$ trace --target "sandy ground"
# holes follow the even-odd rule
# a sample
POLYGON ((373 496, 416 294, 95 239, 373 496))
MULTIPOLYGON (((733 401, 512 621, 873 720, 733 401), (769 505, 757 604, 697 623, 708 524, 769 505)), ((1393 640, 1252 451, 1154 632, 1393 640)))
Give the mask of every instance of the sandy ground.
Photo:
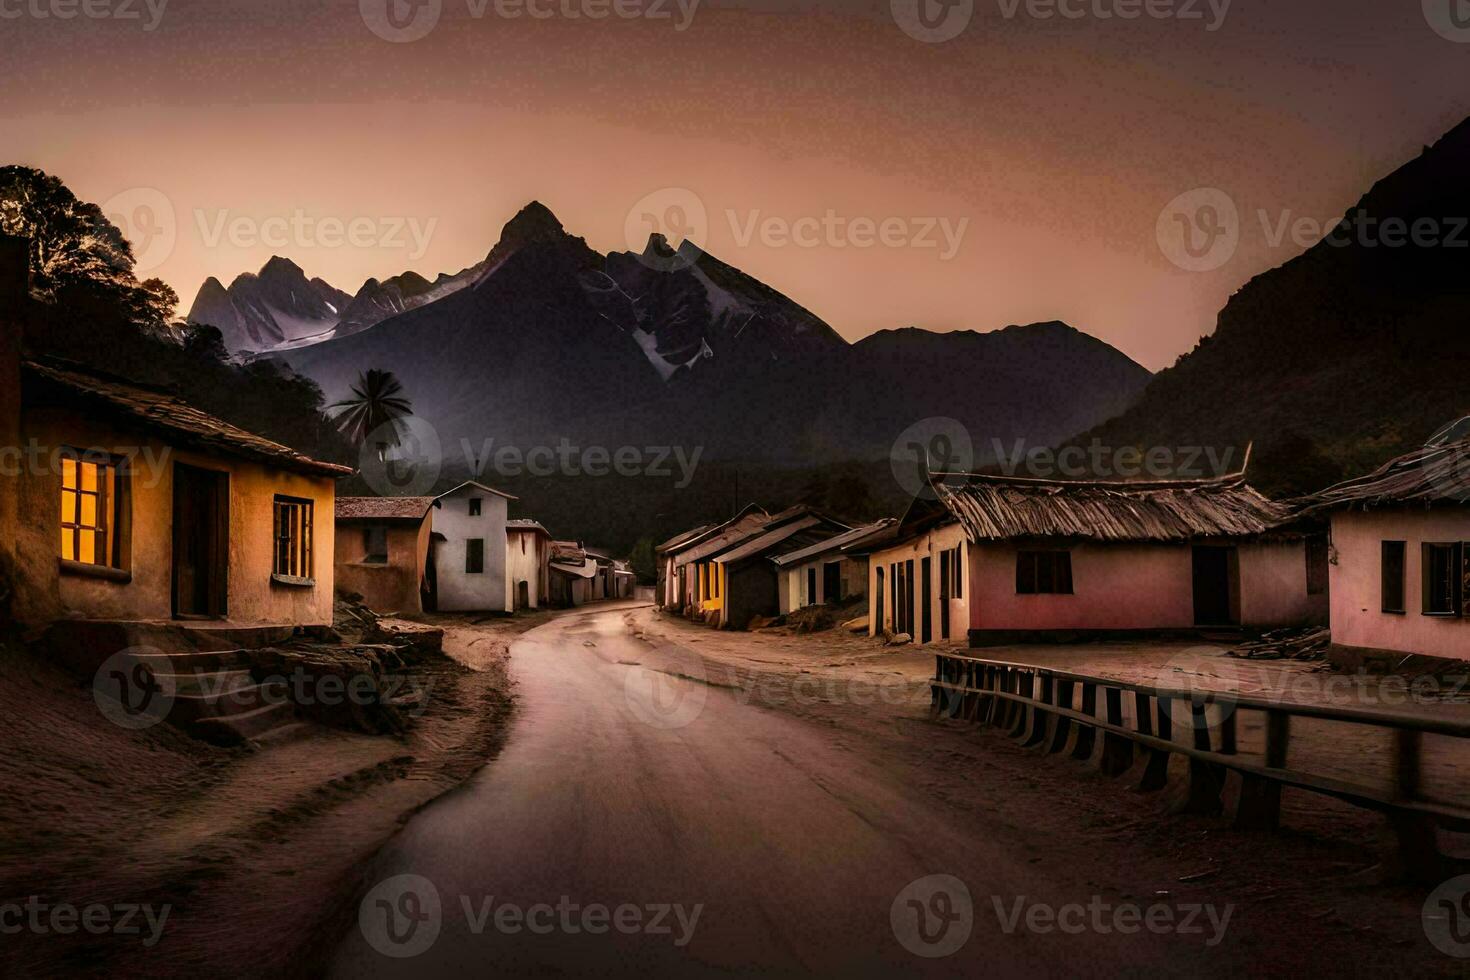
MULTIPOLYGON (((996 731, 928 720, 928 682, 934 667, 932 648, 884 647, 879 641, 838 631, 798 635, 785 628, 749 633, 715 631, 646 608, 627 616, 628 629, 653 644, 665 670, 703 680, 750 705, 798 717, 827 730, 834 744, 886 767, 936 804, 983 821, 997 821, 1038 865, 1072 864, 1080 878, 1145 895, 1166 894, 1177 900, 1232 903, 1238 908, 1236 930, 1260 943, 1262 965, 1271 963, 1268 951, 1325 942, 1342 968, 1382 965, 1386 948, 1407 973, 1450 973, 1462 966, 1429 945, 1421 925, 1424 889, 1379 885, 1373 872, 1383 827, 1377 815, 1320 796, 1288 790, 1284 796, 1283 830, 1273 835, 1234 831, 1217 819, 1170 815, 1165 794, 1138 794, 1082 764, 1022 749, 996 731)), ((1185 647, 1107 648, 1100 646, 986 651, 984 655, 1139 679, 1204 670, 1229 687, 1234 661, 1185 647)), ((1313 669, 1310 664, 1251 664, 1239 678, 1276 685, 1313 669)), ((1357 751, 1350 745, 1328 754, 1339 761, 1357 751)), ((1319 749, 1339 736, 1324 732, 1319 749)), ((1462 712, 1465 705, 1451 702, 1444 710, 1462 712)))
POLYGON ((254 748, 220 749, 192 740, 166 725, 130 732, 110 724, 97 709, 88 686, 17 649, 0 655, 0 892, 0 906, 36 899, 41 927, 0 936, 0 976, 53 974, 180 975, 225 968, 237 976, 317 975, 325 952, 317 939, 356 911, 342 904, 356 889, 360 866, 416 811, 495 757, 512 712, 505 665, 508 639, 550 618, 544 613, 482 622, 440 616, 448 658, 413 670, 414 681, 431 686, 425 709, 404 737, 369 736, 312 725, 288 739, 254 748), (65 918, 51 920, 55 906, 96 906, 108 907, 117 930, 92 935, 65 918), (147 906, 157 921, 168 906, 160 931, 139 910, 123 921, 128 906, 147 906))

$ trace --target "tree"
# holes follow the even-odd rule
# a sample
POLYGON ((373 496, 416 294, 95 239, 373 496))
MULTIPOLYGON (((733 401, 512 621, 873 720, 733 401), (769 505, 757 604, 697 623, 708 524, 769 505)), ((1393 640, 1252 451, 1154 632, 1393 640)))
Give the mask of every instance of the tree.
POLYGON ((334 418, 341 432, 356 446, 360 448, 373 438, 380 460, 384 457, 387 449, 399 444, 402 437, 402 419, 412 415, 411 403, 403 394, 403 387, 391 371, 371 369, 360 374, 356 385, 352 387, 353 396, 328 406, 328 413, 335 412, 334 418))
POLYGON ((651 538, 642 538, 635 543, 629 559, 631 568, 635 574, 639 585, 649 585, 656 584, 657 578, 657 568, 654 547, 654 543, 651 538))
POLYGON ((58 304, 85 316, 121 321, 153 332, 165 328, 179 301, 173 290, 157 278, 141 283, 135 278, 132 246, 98 205, 78 200, 62 181, 32 167, 0 166, 0 231, 29 238, 32 291, 40 299, 58 304))

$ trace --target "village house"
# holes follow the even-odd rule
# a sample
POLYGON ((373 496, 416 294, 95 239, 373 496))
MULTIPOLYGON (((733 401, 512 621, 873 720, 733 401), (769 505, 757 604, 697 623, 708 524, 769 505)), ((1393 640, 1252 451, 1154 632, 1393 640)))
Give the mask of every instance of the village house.
POLYGON ((779 583, 779 613, 784 615, 802 607, 823 604, 837 604, 870 594, 868 553, 862 546, 897 523, 891 519, 884 520, 840 533, 801 549, 776 556, 772 560, 778 569, 779 583))
POLYGON ((1426 446, 1393 460, 1368 475, 1345 482, 1304 499, 1304 513, 1330 517, 1330 618, 1335 660, 1388 651, 1470 661, 1470 623, 1466 619, 1470 587, 1470 440, 1459 439, 1426 446))
POLYGON ((961 485, 932 484, 940 500, 962 527, 968 547, 968 578, 962 582, 968 600, 970 645, 983 646, 1029 641, 1067 642, 1090 637, 1185 633, 1224 628, 1260 629, 1325 623, 1327 617, 1328 565, 1323 536, 1292 525, 1290 509, 1259 494, 1239 474, 1214 480, 1138 483, 1055 481, 972 474, 961 485))
POLYGON ((429 562, 432 527, 431 510, 436 501, 431 497, 339 497, 336 502, 336 588, 342 592, 361 594, 366 605, 377 612, 417 613, 434 607, 434 566, 429 562))
POLYGON ((577 541, 552 541, 551 546, 549 570, 550 578, 550 603, 566 608, 581 605, 593 599, 593 581, 599 572, 597 559, 589 555, 577 541))
POLYGON ((916 498, 901 521, 870 543, 868 570, 870 603, 869 634, 875 636, 907 636, 917 645, 968 639, 969 624, 966 582, 968 571, 965 534, 957 519, 943 506, 930 499, 916 498))
POLYGON ((511 612, 514 608, 511 579, 508 573, 508 504, 517 497, 470 480, 435 498, 432 557, 436 590, 436 606, 439 611, 511 612))
POLYGON ((510 590, 509 603, 513 610, 535 609, 549 602, 551 542, 551 534, 538 522, 531 519, 512 519, 507 522, 506 530, 507 544, 507 585, 510 590))
POLYGON ((770 517, 760 510, 750 510, 721 531, 677 556, 675 568, 689 568, 686 577, 692 591, 685 603, 687 614, 719 628, 744 628, 755 617, 775 617, 780 609, 778 571, 769 558, 809 546, 850 528, 808 507, 799 505, 770 517))
POLYGON ((681 613, 685 612, 696 590, 690 578, 690 566, 679 560, 681 555, 708 542, 712 538, 725 532, 738 523, 749 519, 756 515, 763 519, 770 516, 755 504, 748 504, 728 520, 717 524, 706 524, 674 536, 655 547, 657 571, 656 602, 662 608, 681 613))
POLYGON ((0 592, 8 592, 11 617, 36 628, 63 619, 122 621, 216 620, 235 624, 324 625, 332 622, 335 482, 353 470, 310 458, 203 412, 173 395, 67 361, 26 356, 21 319, 28 304, 26 249, 9 239, 0 258, 0 446, 0 592))

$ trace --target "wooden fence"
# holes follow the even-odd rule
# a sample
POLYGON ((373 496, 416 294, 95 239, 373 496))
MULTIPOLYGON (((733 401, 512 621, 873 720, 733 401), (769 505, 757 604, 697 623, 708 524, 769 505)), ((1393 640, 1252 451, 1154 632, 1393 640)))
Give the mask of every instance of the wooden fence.
POLYGON ((1275 829, 1280 821, 1282 788, 1290 787, 1330 796, 1386 814, 1393 832, 1386 874, 1439 883, 1452 863, 1439 850, 1438 830, 1470 831, 1470 788, 1451 778, 1430 781, 1423 766, 1425 737, 1449 740, 1470 759, 1470 722, 1355 707, 1273 701, 1223 692, 1151 687, 1048 668, 938 653, 931 689, 932 715, 999 727, 1026 746, 1087 761, 1108 775, 1132 779, 1140 791, 1159 791, 1172 783, 1179 788, 1176 810, 1227 814, 1239 828, 1275 829), (1387 779, 1329 773, 1309 764, 1294 764, 1293 730, 1307 719, 1366 727, 1385 738, 1389 746, 1387 779), (1246 721, 1255 738, 1244 746, 1239 736, 1246 721))

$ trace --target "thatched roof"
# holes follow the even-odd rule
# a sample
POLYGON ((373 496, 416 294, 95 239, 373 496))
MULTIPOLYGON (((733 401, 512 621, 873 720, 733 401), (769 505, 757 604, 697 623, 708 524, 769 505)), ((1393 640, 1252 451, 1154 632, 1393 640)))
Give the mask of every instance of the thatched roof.
POLYGON ((353 474, 351 468, 312 459, 289 448, 239 428, 193 406, 169 392, 128 382, 82 365, 49 359, 26 361, 23 366, 28 384, 47 388, 64 403, 99 410, 160 435, 175 445, 254 461, 298 473, 337 478, 353 474))
POLYGON ((1470 501, 1470 440, 1463 440, 1444 445, 1427 445, 1388 462, 1370 474, 1340 483, 1297 502, 1303 513, 1309 514, 1344 508, 1370 508, 1407 505, 1464 504, 1470 501))
POLYGON ((422 520, 435 499, 431 497, 337 497, 335 504, 335 516, 337 521, 360 520, 422 520))
POLYGON ((1276 528, 1289 518, 1290 509, 1265 497, 1236 476, 1210 481, 1177 481, 1162 483, 1072 482, 975 475, 964 485, 952 486, 936 481, 933 486, 943 503, 963 527, 971 543, 1024 538, 1076 538, 1116 542, 1180 542, 1198 539, 1258 535, 1276 528))

